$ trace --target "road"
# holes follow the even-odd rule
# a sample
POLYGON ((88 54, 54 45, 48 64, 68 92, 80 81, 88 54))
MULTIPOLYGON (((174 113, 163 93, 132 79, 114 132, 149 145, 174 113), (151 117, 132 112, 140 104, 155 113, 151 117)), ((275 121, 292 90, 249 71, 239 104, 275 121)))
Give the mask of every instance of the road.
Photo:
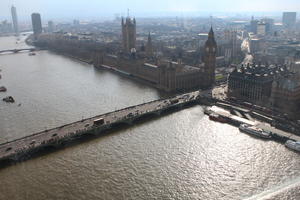
POLYGON ((150 102, 126 108, 112 112, 79 121, 59 127, 50 130, 46 130, 42 132, 38 133, 3 144, 0 144, 0 159, 10 158, 16 155, 51 144, 56 144, 64 140, 70 140, 75 137, 75 138, 87 132, 103 127, 108 128, 112 125, 119 123, 129 123, 133 120, 142 116, 146 114, 158 112, 169 108, 175 106, 191 102, 196 101, 200 94, 199 90, 177 96, 169 99, 163 99, 150 102), (104 119, 104 124, 99 126, 94 126, 94 121, 101 118, 104 119))

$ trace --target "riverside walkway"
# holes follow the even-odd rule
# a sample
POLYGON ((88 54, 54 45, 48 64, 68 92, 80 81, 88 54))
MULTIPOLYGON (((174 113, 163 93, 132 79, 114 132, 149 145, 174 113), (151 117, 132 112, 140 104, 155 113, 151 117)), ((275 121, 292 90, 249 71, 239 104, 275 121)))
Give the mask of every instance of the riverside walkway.
POLYGON ((12 141, 0 144, 0 161, 19 161, 25 156, 29 156, 33 153, 48 147, 58 147, 70 141, 78 139, 85 135, 100 135, 103 131, 108 130, 114 127, 118 127, 122 124, 126 124, 130 125, 135 123, 135 120, 148 115, 159 115, 163 112, 175 108, 180 108, 187 104, 197 103, 201 97, 201 91, 195 91, 170 98, 157 100, 126 108, 112 112, 85 119, 48 130, 37 133, 12 141), (95 123, 100 120, 101 124, 95 123))

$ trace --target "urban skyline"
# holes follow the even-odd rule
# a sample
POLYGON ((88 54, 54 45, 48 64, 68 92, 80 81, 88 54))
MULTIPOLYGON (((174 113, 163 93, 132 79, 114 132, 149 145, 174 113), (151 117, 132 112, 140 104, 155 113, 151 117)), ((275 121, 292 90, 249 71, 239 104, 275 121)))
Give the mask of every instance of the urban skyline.
MULTIPOLYGON (((13 2, 15 6, 19 7, 18 14, 21 21, 29 21, 28 17, 28 13, 38 12, 43 14, 47 20, 50 19, 66 19, 79 18, 91 20, 98 20, 101 18, 112 18, 115 14, 126 15, 126 11, 129 7, 131 14, 137 17, 157 17, 180 16, 208 16, 212 15, 221 16, 234 16, 241 15, 248 16, 255 15, 278 16, 283 11, 295 11, 300 10, 300 5, 298 8, 295 0, 282 1, 276 0, 276 2, 268 0, 262 1, 254 0, 250 4, 245 0, 236 2, 232 0, 228 0, 218 1, 218 5, 211 1, 198 1, 194 0, 184 1, 166 1, 154 2, 149 0, 136 2, 134 1, 128 1, 124 2, 115 0, 108 2, 89 1, 89 3, 84 2, 79 0, 73 1, 71 5, 67 2, 55 1, 42 1, 42 2, 33 0, 24 2, 17 0, 13 2), (98 8, 102 8, 100 13, 98 8), (65 8, 68 8, 66 13, 65 8)), ((4 0, 1 4, 0 12, 1 11, 0 19, 5 19, 8 14, 9 14, 6 8, 11 7, 12 3, 11 1, 4 0)))
POLYGON ((146 199, 221 199, 227 200, 250 199, 300 199, 300 35, 299 4, 294 0, 237 1, 227 0, 202 2, 197 0, 177 1, 166 0, 124 1, 82 1, 34 0, 9 2, 5 0, 9 12, 4 20, 0 20, 0 188, 0 199, 146 199))

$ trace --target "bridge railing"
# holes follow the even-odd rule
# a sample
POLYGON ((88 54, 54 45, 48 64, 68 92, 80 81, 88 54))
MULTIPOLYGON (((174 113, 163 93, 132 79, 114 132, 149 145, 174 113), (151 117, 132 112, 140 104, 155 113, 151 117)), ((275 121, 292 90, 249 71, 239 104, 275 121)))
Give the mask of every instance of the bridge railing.
POLYGON ((183 94, 178 94, 171 97, 162 98, 155 100, 154 100, 140 104, 135 105, 120 109, 106 113, 91 117, 80 120, 66 124, 65 124, 61 126, 49 129, 44 130, 27 136, 13 140, 5 142, 0 144, 1 146, 6 144, 10 143, 27 138, 45 133, 46 132, 55 130, 60 129, 64 127, 69 126, 85 121, 90 120, 94 118, 104 117, 105 116, 110 115, 110 114, 119 112, 131 109, 136 107, 141 106, 148 104, 150 104, 156 102, 162 101, 169 100, 182 95, 183 94))

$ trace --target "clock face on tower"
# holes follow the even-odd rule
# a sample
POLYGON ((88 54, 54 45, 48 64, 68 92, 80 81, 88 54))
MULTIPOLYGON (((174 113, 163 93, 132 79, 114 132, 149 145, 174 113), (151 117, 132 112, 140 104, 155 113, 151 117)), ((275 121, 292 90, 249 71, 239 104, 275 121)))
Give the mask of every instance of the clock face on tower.
POLYGON ((208 52, 212 52, 215 53, 216 52, 216 48, 214 47, 206 47, 206 51, 208 52))

